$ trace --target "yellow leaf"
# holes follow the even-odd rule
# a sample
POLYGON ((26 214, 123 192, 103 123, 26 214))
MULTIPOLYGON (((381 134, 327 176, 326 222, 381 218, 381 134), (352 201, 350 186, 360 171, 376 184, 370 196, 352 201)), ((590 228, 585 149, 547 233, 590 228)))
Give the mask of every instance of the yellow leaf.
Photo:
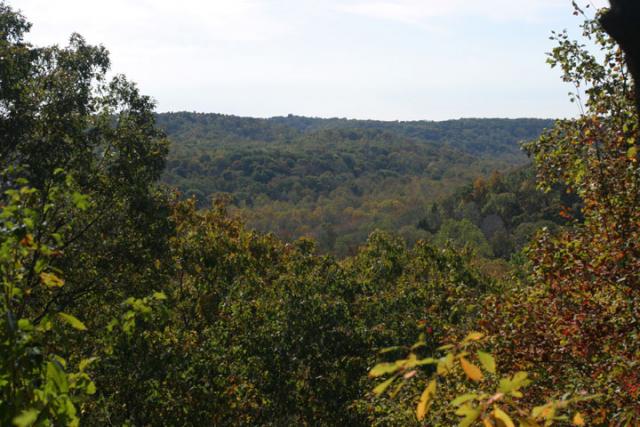
POLYGON ((578 412, 579 413, 576 413, 573 419, 573 424, 576 426, 586 426, 585 421, 582 415, 578 412))
POLYGON ((420 421, 424 420, 430 406, 432 399, 436 392, 437 384, 435 380, 432 380, 423 392, 417 407, 416 414, 417 419, 420 421))
POLYGON ((464 340, 465 342, 472 341, 477 341, 481 340, 484 336, 484 334, 479 332, 470 332, 464 340))
POLYGON ((491 354, 480 351, 478 351, 477 354, 478 358, 482 365, 485 370, 493 374, 497 373, 496 372, 496 363, 494 358, 491 354))
POLYGON ((59 288, 63 286, 64 284, 64 280, 52 273, 48 273, 42 272, 44 273, 40 273, 40 277, 41 281, 46 287, 51 288, 57 287, 59 288))
POLYGON ((500 420, 505 426, 506 427, 515 427, 515 426, 511 418, 503 411, 498 407, 496 406, 493 411, 493 415, 496 420, 500 420))
POLYGON ((478 382, 483 379, 483 375, 480 369, 476 366, 468 361, 464 357, 460 359, 461 366, 466 375, 472 380, 478 382))
POLYGON ((454 361, 454 357, 452 353, 448 353, 447 355, 439 360, 437 366, 437 371, 438 375, 446 376, 451 370, 453 367, 454 361))
POLYGON ((627 156, 630 160, 635 160, 638 154, 638 148, 635 146, 634 146, 628 149, 627 156))
POLYGON ((484 427, 494 427, 493 423, 488 419, 490 418, 485 418, 482 420, 484 427))

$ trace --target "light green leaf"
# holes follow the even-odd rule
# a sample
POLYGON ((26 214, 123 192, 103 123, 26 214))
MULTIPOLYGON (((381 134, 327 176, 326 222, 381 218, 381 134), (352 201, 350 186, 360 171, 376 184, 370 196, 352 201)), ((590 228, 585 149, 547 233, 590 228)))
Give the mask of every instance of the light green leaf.
POLYGON ((66 393, 70 390, 69 389, 67 378, 65 373, 59 364, 55 362, 48 362, 47 365, 46 376, 47 382, 51 385, 56 387, 59 392, 66 393))
POLYGON ((381 395, 393 382, 395 379, 395 377, 391 377, 374 388, 373 393, 377 396, 381 395))
POLYGON ((482 351, 478 351, 477 354, 479 360, 483 368, 488 372, 494 374, 496 373, 496 363, 494 357, 490 354, 482 351))
POLYGON ((163 292, 156 292, 153 294, 153 298, 159 301, 164 300, 168 299, 167 298, 166 294, 163 292))
POLYGON ((97 357, 90 357, 92 358, 83 359, 80 361, 79 366, 79 370, 82 372, 92 363, 98 359, 97 357))
POLYGON ((396 346, 391 346, 393 347, 388 347, 380 350, 379 352, 380 354, 384 354, 402 349, 404 347, 396 346))
POLYGON ((29 409, 22 411, 21 415, 16 416, 13 420, 13 424, 17 427, 28 427, 33 425, 36 421, 40 412, 35 409, 29 409))
POLYGON ((450 405, 453 406, 459 406, 477 397, 477 394, 471 393, 467 394, 466 394, 459 396, 452 401, 451 401, 450 405))
POLYGON ((82 322, 74 316, 66 313, 58 313, 58 316, 65 322, 75 329, 83 331, 88 329, 87 328, 83 322, 82 322))
POLYGON ((96 390, 96 387, 94 382, 92 381, 90 381, 86 388, 86 392, 88 395, 92 395, 95 394, 96 390))
POLYGON ((468 405, 464 405, 456 411, 456 415, 463 416, 464 418, 458 425, 458 427, 468 427, 472 425, 477 419, 481 415, 481 410, 477 408, 472 407, 468 405))
POLYGON ((370 378, 374 378, 382 376, 387 374, 396 372, 400 367, 395 363, 380 363, 370 370, 369 374, 368 374, 370 378))

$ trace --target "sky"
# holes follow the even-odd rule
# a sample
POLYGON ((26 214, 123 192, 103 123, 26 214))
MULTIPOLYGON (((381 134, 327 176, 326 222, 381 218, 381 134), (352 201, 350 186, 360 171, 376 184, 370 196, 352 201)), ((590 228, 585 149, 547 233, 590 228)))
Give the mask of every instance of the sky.
MULTIPOLYGON (((157 101, 157 111, 193 111, 264 117, 292 114, 309 116, 388 120, 440 120, 467 117, 568 117, 578 115, 577 107, 567 99, 569 88, 561 82, 558 71, 549 69, 544 56, 553 47, 549 32, 566 28, 577 37, 580 20, 572 15, 571 0, 156 0, 7 0, 8 5, 20 10, 34 26, 27 40, 37 45, 66 44, 71 32, 81 33, 91 44, 103 44, 111 53, 113 72, 124 74, 157 101)), ((582 0, 601 7, 606 0, 582 0)))

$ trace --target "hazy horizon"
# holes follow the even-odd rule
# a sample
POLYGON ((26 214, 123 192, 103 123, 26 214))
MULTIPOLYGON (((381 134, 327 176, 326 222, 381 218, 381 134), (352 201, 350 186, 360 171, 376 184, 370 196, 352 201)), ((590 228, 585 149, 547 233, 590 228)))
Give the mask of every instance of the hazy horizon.
POLYGON ((335 116, 323 116, 303 115, 294 113, 290 113, 278 115, 264 116, 255 116, 212 111, 182 110, 171 110, 163 111, 157 110, 156 114, 176 114, 183 113, 194 114, 215 115, 230 116, 249 119, 271 119, 282 118, 290 116, 309 119, 331 120, 332 119, 352 121, 365 121, 409 123, 412 122, 441 122, 463 120, 520 120, 524 119, 545 120, 557 120, 561 118, 553 117, 518 116, 510 117, 488 116, 484 117, 480 116, 474 116, 454 117, 442 119, 418 118, 419 119, 387 119, 363 118, 359 118, 335 116))

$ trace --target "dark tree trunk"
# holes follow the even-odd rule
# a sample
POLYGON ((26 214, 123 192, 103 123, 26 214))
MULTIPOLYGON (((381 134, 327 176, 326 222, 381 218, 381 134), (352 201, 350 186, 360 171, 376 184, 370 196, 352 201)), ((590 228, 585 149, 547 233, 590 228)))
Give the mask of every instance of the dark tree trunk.
POLYGON ((602 26, 609 35, 614 38, 624 52, 629 70, 633 77, 635 86, 636 107, 640 115, 640 0, 610 0, 611 7, 609 11, 601 17, 601 22, 602 26))

